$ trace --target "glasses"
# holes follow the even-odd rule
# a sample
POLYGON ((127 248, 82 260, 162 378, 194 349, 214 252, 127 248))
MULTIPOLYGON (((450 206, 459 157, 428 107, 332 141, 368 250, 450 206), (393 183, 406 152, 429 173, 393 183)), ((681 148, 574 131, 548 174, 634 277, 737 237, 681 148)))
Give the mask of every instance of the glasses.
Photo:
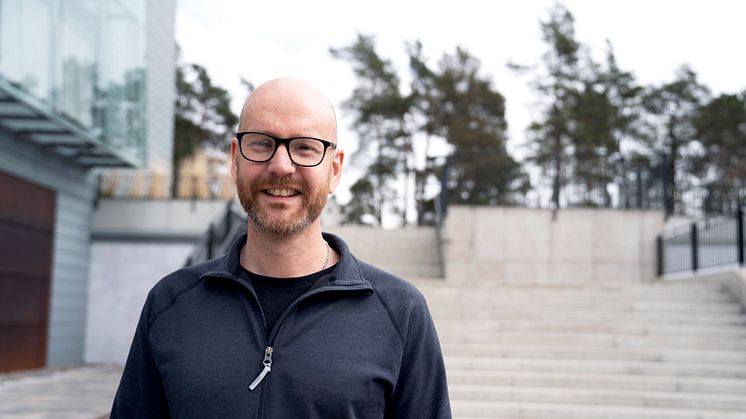
POLYGON ((323 161, 328 146, 336 149, 337 145, 331 142, 325 140, 309 137, 278 138, 264 133, 256 132, 237 132, 236 136, 238 140, 240 152, 245 159, 254 162, 266 162, 272 159, 280 145, 284 144, 288 153, 290 159, 293 164, 304 167, 313 167, 318 165, 323 161))

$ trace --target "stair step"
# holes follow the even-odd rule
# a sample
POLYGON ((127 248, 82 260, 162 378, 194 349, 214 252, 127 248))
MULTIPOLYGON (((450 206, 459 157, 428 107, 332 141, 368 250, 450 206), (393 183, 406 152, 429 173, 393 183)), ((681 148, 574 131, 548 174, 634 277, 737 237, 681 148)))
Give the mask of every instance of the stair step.
POLYGON ((712 363, 697 363, 648 361, 617 359, 561 359, 542 357, 529 358, 518 356, 506 358, 450 355, 446 353, 445 358, 447 370, 500 371, 517 371, 551 373, 604 374, 642 376, 666 376, 737 379, 746 380, 746 365, 735 365, 712 363))
POLYGON ((737 379, 664 376, 650 376, 615 374, 571 373, 562 373, 519 371, 469 370, 451 369, 448 373, 448 380, 450 389, 462 385, 537 387, 611 389, 703 393, 724 394, 737 395, 743 397, 746 393, 746 381, 737 379))
POLYGON ((452 400, 451 404, 454 416, 459 419, 476 418, 497 418, 552 419, 746 419, 746 412, 740 411, 734 411, 678 409, 653 407, 573 405, 567 404, 508 402, 452 400))
POLYGON ((691 349, 740 350, 746 352, 746 338, 726 336, 714 337, 702 337, 692 334, 685 336, 652 336, 647 334, 591 333, 565 332, 498 332, 482 331, 476 334, 472 331, 451 330, 442 334, 441 342, 452 344, 484 344, 488 343, 504 345, 514 344, 523 345, 555 345, 578 346, 636 348, 668 348, 691 349))
POLYGON ((650 406, 670 408, 746 411, 746 398, 742 395, 730 395, 653 391, 609 389, 565 388, 494 386, 456 385, 450 388, 450 395, 459 400, 503 401, 530 402, 538 400, 548 403, 559 403, 613 406, 650 406))
POLYGON ((441 320, 438 324, 438 331, 445 336, 452 331, 461 331, 476 334, 484 332, 524 332, 541 333, 545 332, 590 333, 634 334, 656 336, 680 336, 723 337, 746 338, 746 328, 737 326, 721 326, 681 324, 654 324, 644 321, 635 322, 630 320, 613 323, 588 319, 582 321, 562 320, 554 319, 550 320, 542 319, 529 321, 520 319, 516 320, 502 319, 504 320, 474 323, 467 323, 460 321, 441 320))
POLYGON ((690 316, 712 314, 732 314, 743 316, 742 307, 736 303, 702 304, 694 305, 690 303, 668 302, 637 302, 601 301, 545 302, 541 303, 533 302, 506 301, 480 304, 476 305, 474 301, 461 303, 430 301, 429 304, 432 310, 445 312, 460 311, 470 314, 475 311, 494 313, 509 312, 544 311, 567 311, 571 312, 580 311, 598 311, 606 313, 657 313, 686 314, 690 316))
POLYGON ((529 358, 582 359, 604 360, 609 359, 623 359, 632 361, 671 362, 714 364, 741 365, 746 366, 746 351, 708 350, 694 350, 682 349, 633 347, 635 348, 592 346, 588 345, 582 346, 552 345, 548 344, 542 345, 500 344, 486 343, 454 344, 447 341, 442 344, 444 354, 460 356, 519 357, 529 358))
POLYGON ((464 322, 491 322, 509 320, 535 320, 558 319, 582 322, 587 321, 601 321, 613 323, 630 321, 637 322, 646 322, 654 324, 682 324, 699 325, 746 326, 746 316, 739 314, 715 314, 709 313, 690 316, 686 316, 679 313, 658 313, 642 312, 612 313, 589 310, 560 310, 546 311, 538 310, 492 311, 486 309, 482 311, 476 310, 447 310, 432 309, 432 315, 436 322, 442 321, 447 322, 451 321, 464 322))
POLYGON ((713 289, 693 290, 685 290, 646 288, 635 290, 607 290, 585 289, 552 289, 532 290, 510 289, 476 287, 472 288, 458 288, 441 284, 428 284, 421 281, 412 281, 430 298, 457 301, 468 301, 472 299, 493 300, 504 300, 509 301, 513 299, 534 301, 538 299, 577 300, 591 300, 598 297, 611 300, 658 301, 685 301, 708 302, 734 301, 732 297, 725 291, 713 289))

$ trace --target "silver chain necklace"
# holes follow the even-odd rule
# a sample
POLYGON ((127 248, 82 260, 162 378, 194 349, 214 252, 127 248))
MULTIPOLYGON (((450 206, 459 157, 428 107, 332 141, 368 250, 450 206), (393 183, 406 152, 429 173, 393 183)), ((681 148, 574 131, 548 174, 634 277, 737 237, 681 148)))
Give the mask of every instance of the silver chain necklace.
MULTIPOLYGON (((323 271, 327 267, 330 257, 331 249, 329 244, 325 239, 324 242, 326 246, 326 254, 325 258, 324 263, 321 269, 323 271)), ((240 254, 240 258, 239 262, 241 266, 243 266, 243 262, 244 256, 245 245, 244 245, 241 250, 240 254)))
POLYGON ((323 265, 321 269, 323 271, 327 266, 330 256, 331 250, 329 244, 325 239, 324 241, 327 250, 325 260, 323 265))

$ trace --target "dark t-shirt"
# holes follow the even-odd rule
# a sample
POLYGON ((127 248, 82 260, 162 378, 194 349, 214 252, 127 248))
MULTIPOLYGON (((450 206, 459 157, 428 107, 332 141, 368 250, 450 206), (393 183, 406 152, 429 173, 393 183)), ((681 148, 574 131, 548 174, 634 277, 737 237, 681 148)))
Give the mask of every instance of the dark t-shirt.
POLYGON ((268 336, 280 317, 294 301, 307 292, 313 285, 317 281, 323 276, 331 272, 333 266, 320 271, 306 276, 290 278, 277 278, 259 275, 243 269, 243 275, 242 279, 253 285, 263 312, 265 317, 265 322, 268 336))

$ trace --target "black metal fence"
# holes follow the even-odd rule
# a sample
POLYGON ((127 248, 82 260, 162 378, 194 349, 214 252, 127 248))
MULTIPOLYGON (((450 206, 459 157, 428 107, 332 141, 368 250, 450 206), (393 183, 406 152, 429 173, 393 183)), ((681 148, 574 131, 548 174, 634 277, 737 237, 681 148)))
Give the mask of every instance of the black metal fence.
POLYGON ((658 276, 681 272, 692 272, 717 266, 736 265, 744 266, 744 256, 746 252, 744 240, 744 232, 746 228, 743 209, 739 208, 733 214, 704 218, 683 226, 665 231, 657 236, 657 270, 658 276))
POLYGON ((206 261, 226 252, 234 240, 242 233, 246 231, 247 223, 247 217, 244 211, 237 208, 238 204, 232 200, 227 203, 225 211, 219 221, 211 223, 207 231, 203 237, 195 246, 192 252, 186 260, 185 267, 206 261))

